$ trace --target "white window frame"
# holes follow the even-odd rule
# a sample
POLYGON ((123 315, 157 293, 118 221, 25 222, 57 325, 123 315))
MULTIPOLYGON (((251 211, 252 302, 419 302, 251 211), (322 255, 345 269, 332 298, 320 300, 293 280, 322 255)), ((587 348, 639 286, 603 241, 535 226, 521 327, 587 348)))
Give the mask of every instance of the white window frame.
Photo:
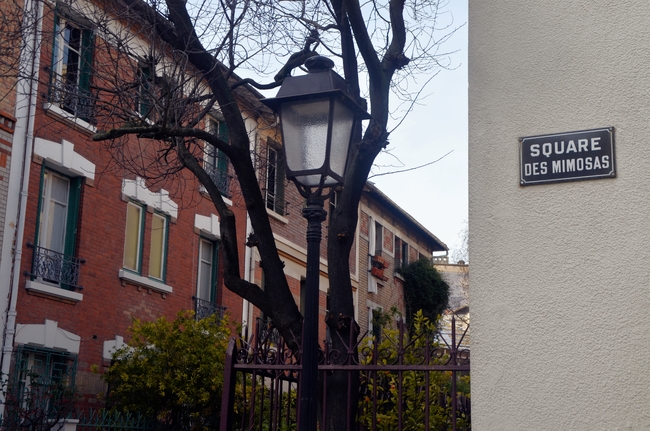
POLYGON ((209 239, 204 237, 199 237, 198 263, 197 272, 197 284, 196 297, 203 301, 207 301, 212 303, 216 303, 216 271, 218 269, 214 267, 216 262, 215 255, 217 252, 217 247, 215 241, 209 239), (206 261, 203 256, 203 244, 208 244, 212 252, 209 264, 210 276, 209 274, 210 285, 207 290, 209 298, 202 298, 202 289, 206 286, 202 286, 203 272, 203 267, 202 263, 206 261))
POLYGON ((283 168, 281 165, 281 151, 272 145, 267 145, 266 155, 265 198, 266 207, 270 210, 282 216, 285 214, 284 191, 284 181, 283 168), (274 163, 270 162, 272 152, 274 155, 274 163), (273 180, 273 184, 271 184, 271 179, 273 180))
POLYGON ((135 202, 129 201, 127 204, 127 222, 125 228, 123 258, 123 268, 128 271, 141 275, 142 267, 143 232, 145 215, 146 211, 146 207, 135 202), (129 224, 128 223, 128 214, 129 208, 134 208, 139 211, 138 226, 136 235, 137 239, 135 250, 136 253, 135 258, 135 268, 128 267, 126 264, 127 245, 129 224))

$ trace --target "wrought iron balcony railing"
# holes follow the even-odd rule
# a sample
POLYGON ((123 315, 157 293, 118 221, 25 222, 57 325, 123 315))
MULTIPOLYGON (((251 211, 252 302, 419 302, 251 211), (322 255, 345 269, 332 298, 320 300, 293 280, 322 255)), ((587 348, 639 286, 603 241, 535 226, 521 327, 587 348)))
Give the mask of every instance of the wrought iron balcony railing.
POLYGON ((49 102, 60 106, 64 110, 75 116, 90 123, 94 117, 94 101, 89 91, 81 89, 78 84, 74 83, 66 82, 63 77, 55 74, 52 78, 49 95, 49 102))
POLYGON ((227 172, 213 165, 206 163, 204 168, 221 193, 226 197, 230 197, 230 183, 231 179, 227 172))
POLYGON ((80 266, 86 262, 86 260, 64 254, 35 245, 31 243, 27 243, 28 247, 34 248, 32 267, 32 271, 26 275, 48 282, 58 284, 62 287, 74 290, 80 290, 84 288, 79 285, 79 280, 80 266))
POLYGON ((216 314, 219 319, 223 319, 227 307, 214 304, 209 301, 200 299, 196 297, 192 297, 195 301, 195 314, 197 321, 210 316, 216 314))

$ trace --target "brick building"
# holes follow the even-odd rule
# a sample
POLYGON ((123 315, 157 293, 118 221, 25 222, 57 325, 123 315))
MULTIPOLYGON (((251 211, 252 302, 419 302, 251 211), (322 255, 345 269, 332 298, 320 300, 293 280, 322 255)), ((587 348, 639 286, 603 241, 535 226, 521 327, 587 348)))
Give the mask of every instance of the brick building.
MULTIPOLYGON (((113 64, 102 65, 111 48, 100 32, 95 32, 86 16, 71 7, 34 2, 33 28, 36 40, 21 67, 38 71, 31 78, 19 77, 17 87, 3 80, 0 116, 0 202, 10 206, 4 227, 7 238, 2 249, 0 293, 4 334, 3 343, 2 372, 14 379, 25 379, 25 368, 50 377, 64 376, 79 387, 87 404, 97 403, 96 396, 105 390, 99 375, 90 370, 96 366, 101 370, 110 364, 112 350, 122 344, 133 319, 152 320, 163 315, 173 318, 179 310, 192 309, 202 316, 227 310, 238 320, 242 309, 242 299, 223 287, 219 242, 220 238, 219 219, 212 201, 188 170, 159 180, 144 179, 112 163, 115 156, 90 139, 107 118, 102 118, 85 93, 94 79, 93 71, 113 64), (4 170, 13 132, 13 194, 7 200, 4 170)), ((242 252, 247 229, 245 207, 228 163, 206 147, 202 162, 239 221, 237 228, 242 252)), ((202 127, 223 130, 220 113, 214 110, 203 120, 202 127)), ((121 151, 147 152, 141 139, 129 138, 122 143, 121 151)), ((133 111, 143 110, 144 102, 135 89, 133 111)), ((255 116, 250 114, 246 127, 256 129, 255 116)), ((79 2, 81 10, 90 5, 79 2)))
MULTIPOLYGON (((18 86, 1 81, 0 141, 0 201, 7 202, 4 242, 0 259, 0 308, 4 327, 2 372, 20 380, 23 367, 47 375, 65 375, 79 387, 87 404, 93 404, 104 390, 100 375, 91 371, 97 365, 101 371, 110 364, 112 349, 123 344, 132 319, 152 320, 162 315, 172 317, 181 309, 195 309, 199 317, 224 310, 248 328, 260 312, 223 286, 219 218, 205 189, 187 169, 166 176, 143 178, 115 160, 121 154, 145 155, 153 150, 146 138, 126 137, 121 142, 117 156, 91 139, 103 125, 118 122, 109 109, 98 110, 88 95, 92 87, 112 83, 92 73, 115 65, 109 33, 95 30, 87 14, 102 3, 76 2, 80 10, 37 1, 30 4, 35 8, 33 49, 20 66, 37 72, 33 76, 18 78, 18 86), (15 185, 8 199, 4 199, 3 155, 10 151, 13 132, 13 152, 11 181, 15 185)), ((447 252, 447 247, 369 182, 359 207, 359 224, 349 261, 358 321, 365 332, 374 309, 404 308, 402 282, 394 268, 435 252, 447 252)), ((250 137, 251 150, 277 246, 296 304, 303 304, 307 223, 301 214, 303 200, 284 175, 282 147, 276 126, 264 116, 259 94, 243 86, 237 93, 246 116, 245 124, 250 137)), ((233 180, 233 170, 223 155, 201 144, 201 162, 236 217, 243 278, 264 287, 261 263, 255 248, 246 246, 252 232, 238 182, 233 180)), ((144 55, 137 59, 125 58, 118 72, 134 79, 132 103, 126 110, 142 121, 152 105, 144 95, 150 80, 165 63, 148 63, 144 55)), ((328 289, 326 243, 321 244, 320 314, 325 317, 328 289)), ((199 124, 227 139, 227 133, 221 113, 212 109, 199 124)), ((113 34, 133 30, 117 21, 113 34)), ((129 42, 146 47, 148 41, 134 35, 129 42)), ((330 199, 329 206, 336 206, 336 194, 330 199)), ((323 323, 319 339, 326 336, 323 323)))
POLYGON ((448 247, 371 183, 368 182, 361 198, 357 248, 359 270, 358 275, 357 318, 363 334, 365 329, 372 330, 373 311, 388 311, 394 306, 403 316, 405 313, 403 279, 395 270, 422 257, 431 259, 434 253, 448 253, 448 247))

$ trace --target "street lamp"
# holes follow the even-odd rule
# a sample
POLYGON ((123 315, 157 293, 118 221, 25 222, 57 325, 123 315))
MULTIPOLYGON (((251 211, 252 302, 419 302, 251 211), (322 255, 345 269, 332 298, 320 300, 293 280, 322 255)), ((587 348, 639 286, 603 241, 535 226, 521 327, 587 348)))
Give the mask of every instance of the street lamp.
POLYGON ((298 422, 298 431, 315 431, 318 399, 318 341, 319 267, 321 232, 321 225, 325 218, 324 201, 330 194, 323 195, 324 188, 332 188, 343 184, 350 144, 357 120, 369 118, 369 114, 353 98, 344 79, 333 71, 334 62, 326 57, 316 56, 305 61, 309 74, 293 77, 286 77, 275 98, 266 99, 261 101, 279 114, 284 148, 287 178, 293 181, 307 202, 302 214, 308 221, 307 236, 306 289, 303 327, 300 384, 300 411, 298 422))

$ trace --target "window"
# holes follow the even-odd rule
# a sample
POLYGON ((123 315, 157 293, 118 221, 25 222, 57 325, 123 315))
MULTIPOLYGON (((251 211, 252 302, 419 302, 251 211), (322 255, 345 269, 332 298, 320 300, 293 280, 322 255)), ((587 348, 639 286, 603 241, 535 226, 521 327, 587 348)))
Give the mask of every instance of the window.
POLYGON ((79 268, 81 260, 75 257, 76 239, 81 182, 81 178, 70 178, 45 168, 42 171, 40 188, 39 211, 32 271, 32 280, 46 281, 72 291, 78 287, 79 268))
POLYGON ((382 249, 383 243, 383 228, 381 224, 376 221, 371 217, 369 217, 369 232, 368 236, 369 242, 369 251, 368 251, 371 256, 381 256, 382 249))
MULTIPOLYGON (((19 401, 22 406, 8 405, 8 408, 40 408, 45 413, 55 415, 61 408, 69 409, 73 406, 68 399, 63 395, 62 390, 74 388, 77 360, 76 355, 65 352, 43 348, 21 345, 17 349, 15 359, 14 383, 13 387, 15 400, 19 401)), ((6 417, 13 417, 10 412, 6 417)))
POLYGON ((140 66, 138 69, 138 92, 136 102, 136 111, 144 118, 150 118, 153 105, 152 88, 153 88, 152 73, 152 68, 148 66, 140 66))
POLYGON ((202 319, 213 314, 218 314, 219 318, 222 318, 226 308, 216 304, 217 296, 217 279, 218 257, 218 242, 201 237, 199 241, 199 258, 197 284, 196 309, 196 319, 202 319))
POLYGON ((395 237, 395 257, 396 269, 403 267, 409 264, 409 247, 407 243, 399 238, 400 237, 395 237))
POLYGON ((124 268, 140 274, 141 266, 141 251, 142 247, 144 220, 144 208, 140 205, 130 202, 127 205, 127 213, 125 239, 124 257, 123 264, 124 268))
MULTIPOLYGON (((227 157, 222 151, 207 143, 205 143, 205 149, 204 168, 221 193, 226 197, 230 197, 230 178, 228 174, 228 168, 229 162, 227 157)), ((228 142, 229 138, 228 130, 227 126, 224 122, 210 119, 209 122, 210 131, 223 141, 228 142)))
POLYGON ((152 214, 152 224, 150 245, 149 268, 149 277, 163 281, 165 280, 166 260, 166 254, 168 218, 166 216, 156 213, 152 214))
MULTIPOLYGON (((127 203, 127 212, 123 266, 126 269, 141 275, 142 269, 142 262, 143 240, 145 221, 145 207, 134 202, 127 203)), ((148 273, 149 277, 164 282, 166 267, 166 256, 168 229, 168 217, 160 213, 154 212, 151 219, 151 233, 150 240, 148 273)))
POLYGON ((281 158, 281 152, 273 147, 268 145, 267 152, 266 181, 265 182, 265 197, 267 208, 275 212, 280 215, 284 215, 284 209, 285 205, 284 200, 284 165, 281 158))
POLYGON ((93 105, 90 90, 93 42, 93 36, 92 31, 58 14, 55 18, 55 28, 51 75, 50 101, 57 104, 65 111, 85 121, 91 122, 93 105))

